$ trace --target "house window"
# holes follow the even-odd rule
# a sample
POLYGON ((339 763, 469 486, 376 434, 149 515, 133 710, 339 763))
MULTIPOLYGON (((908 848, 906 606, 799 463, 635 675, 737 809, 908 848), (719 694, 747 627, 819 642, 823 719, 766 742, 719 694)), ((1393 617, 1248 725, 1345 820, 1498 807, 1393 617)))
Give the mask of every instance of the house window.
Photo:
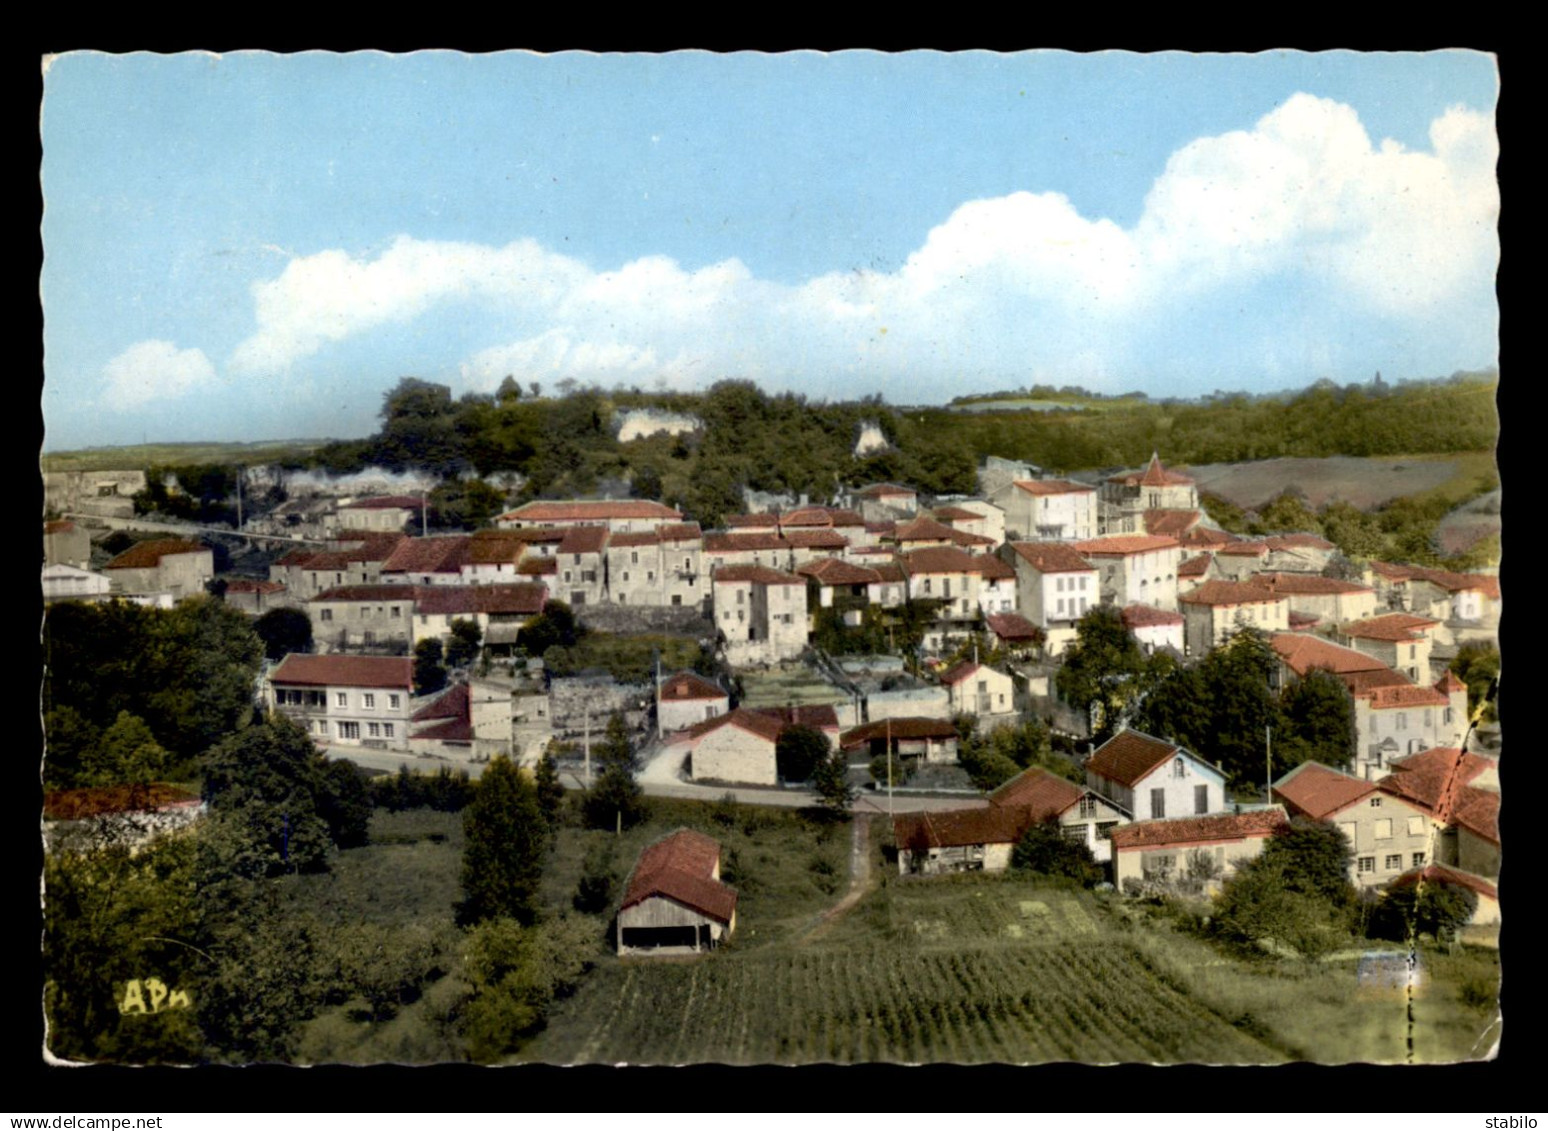
POLYGON ((1391 819, 1381 819, 1374 822, 1374 835, 1375 839, 1391 839, 1393 835, 1393 823, 1391 819))
POLYGON ((389 695, 389 707, 392 709, 398 709, 400 706, 401 699, 399 694, 395 693, 389 695))
POLYGON ((572 577, 571 571, 565 571, 563 575, 563 580, 567 583, 571 581, 572 577))
POLYGON ((369 737, 375 738, 380 737, 380 724, 375 722, 369 722, 367 725, 367 732, 369 737))
POLYGON ((1424 866, 1426 859, 1426 853, 1421 851, 1412 853, 1411 858, 1411 867, 1418 868, 1424 866))
POLYGON ((1112 822, 1099 822, 1096 826, 1096 831, 1097 839, 1102 840, 1110 840, 1111 838, 1113 829, 1117 827, 1119 822, 1114 821, 1112 822))
POLYGON ((1396 717, 1396 723, 1397 729, 1401 730, 1406 729, 1407 725, 1406 712, 1399 712, 1396 717))
POLYGON ((1086 818, 1095 816, 1097 811, 1097 803, 1095 797, 1083 796, 1079 802, 1079 816, 1086 818))
POLYGON ((395 733, 395 728, 393 723, 383 723, 384 738, 393 738, 395 733))
POLYGON ((375 635, 373 631, 369 630, 365 630, 363 633, 363 643, 367 645, 372 645, 375 641, 375 635))
POLYGON ((1363 856, 1358 858, 1357 870, 1360 875, 1373 874, 1375 870, 1375 856, 1363 856))
POLYGON ((348 703, 347 692, 340 691, 336 693, 336 705, 339 707, 347 707, 348 703))
POLYGON ((1433 712, 1431 708, 1426 708, 1424 714, 1424 725, 1427 729, 1433 727, 1433 712))
POLYGON ((675 606, 680 606, 682 602, 681 595, 674 594, 671 599, 671 604, 675 606))
POLYGON ((581 565, 581 555, 576 553, 573 557, 573 565, 581 565))
POLYGON ((1370 799, 1370 807, 1375 808, 1381 807, 1382 803, 1382 799, 1379 797, 1374 797, 1370 799))
POLYGON ((1082 575, 1079 579, 1079 589, 1086 592, 1087 588, 1088 577, 1082 575))
POLYGON ((1173 777, 1177 779, 1185 778, 1186 774, 1186 768, 1184 759, 1179 757, 1174 760, 1173 767, 1173 777))
POLYGON ((1453 709, 1449 706, 1444 710, 1443 719, 1445 724, 1451 724, 1453 721, 1453 709))
POLYGON ((328 608, 324 608, 320 610, 320 620, 324 622, 329 622, 333 620, 333 610, 328 608))
POLYGON ((365 709, 375 709, 375 697, 374 693, 363 693, 363 705, 365 709))
POLYGON ((630 576, 628 571, 622 571, 622 581, 627 582, 629 581, 629 576, 630 576))
POLYGON ((1151 792, 1151 818, 1165 818, 1165 789, 1153 789, 1151 792))
POLYGON ((687 571, 691 570, 691 558, 684 558, 683 570, 687 571))
POLYGON ((390 616, 394 618, 401 618, 401 606, 390 606, 390 616))
POLYGON ((1200 785, 1195 787, 1194 792, 1194 806, 1196 814, 1204 814, 1209 811, 1208 792, 1208 785, 1200 785))
POLYGON ((1065 591, 1065 578, 1061 576, 1056 579, 1056 591, 1061 593, 1065 591))
POLYGON ((1402 868, 1402 858, 1401 854, 1387 854, 1384 859, 1384 870, 1389 871, 1400 871, 1402 868))
POLYGON ((352 722, 342 721, 337 724, 340 739, 359 739, 360 735, 360 728, 358 722, 352 722))
POLYGON ((654 582, 654 571, 647 571, 647 582, 654 582))
POLYGON ((631 564, 638 564, 639 558, 637 551, 631 551, 631 564))

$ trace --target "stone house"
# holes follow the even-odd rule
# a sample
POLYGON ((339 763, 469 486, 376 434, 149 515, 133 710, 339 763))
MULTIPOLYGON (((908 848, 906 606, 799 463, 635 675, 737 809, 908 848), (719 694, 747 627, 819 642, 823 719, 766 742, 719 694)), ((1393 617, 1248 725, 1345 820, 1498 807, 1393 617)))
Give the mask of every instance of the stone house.
POLYGON ((307 613, 312 623, 314 646, 322 653, 356 650, 375 650, 408 653, 415 640, 413 620, 418 587, 399 584, 341 586, 324 590, 306 602, 307 613))
POLYGON ((1430 659, 1434 629, 1441 623, 1435 619, 1400 613, 1392 613, 1338 626, 1336 636, 1339 644, 1366 654, 1386 666, 1400 671, 1415 683, 1428 682, 1430 678, 1430 659))
POLYGON ((995 725, 1015 718, 1018 714, 1017 698, 1014 679, 1009 675, 973 661, 963 661, 941 674, 940 679, 949 694, 950 708, 953 714, 965 713, 977 716, 980 730, 986 730, 995 725))
POLYGON ((1176 610, 1178 598, 1177 571, 1182 559, 1182 551, 1176 538, 1146 535, 1110 536, 1071 544, 1074 548, 1099 570, 1102 603, 1119 605, 1144 604, 1167 610, 1176 610))
POLYGON ((435 637, 447 640, 451 638, 453 621, 461 620, 472 621, 480 627, 483 644, 492 648, 509 649, 518 643, 520 630, 533 618, 542 613, 547 601, 547 589, 533 581, 510 584, 463 586, 436 586, 414 587, 412 644, 435 637))
POLYGON ((411 709, 413 661, 406 657, 289 654, 266 678, 266 706, 291 718, 321 742, 407 750, 411 709))
POLYGON ((1377 610, 1376 591, 1371 587, 1313 574, 1274 572, 1260 572, 1253 575, 1250 581, 1286 598, 1291 612, 1329 624, 1356 621, 1373 617, 1377 610))
POLYGON ((1444 825, 1436 820, 1431 808, 1383 790, 1375 783, 1314 762, 1306 762, 1286 773, 1272 785, 1272 798, 1284 804, 1288 814, 1335 824, 1347 837, 1354 855, 1350 865, 1350 881, 1361 887, 1382 887, 1403 872, 1432 863, 1431 854, 1444 825))
POLYGON ((776 752, 778 738, 787 724, 772 715, 744 708, 698 722, 667 739, 668 744, 688 746, 691 776, 695 780, 773 786, 779 782, 776 752))
POLYGON ((977 871, 999 872, 1008 869, 1013 850, 1029 823, 1026 814, 1020 809, 991 806, 984 808, 896 814, 892 821, 900 875, 930 875, 977 871))
POLYGON ((1015 569, 1017 577, 1017 610, 1037 627, 1048 632, 1048 654, 1057 655, 1074 635, 1074 626, 1090 607, 1100 603, 1100 577, 1098 569, 1070 545, 1056 542, 1012 542, 1001 548, 999 555, 1015 569))
POLYGON ((1123 473, 1110 477, 1101 485, 1098 503, 1099 535, 1137 534, 1143 530, 1144 511, 1157 509, 1178 510, 1198 510, 1199 504, 1196 483, 1190 477, 1163 467, 1157 453, 1153 452, 1152 459, 1144 470, 1123 473))
POLYGON ((988 495, 989 501, 1004 511, 1003 535, 1013 540, 1068 542, 1093 538, 1099 534, 1098 493, 1095 487, 1063 479, 1016 479, 1004 484, 988 495))
POLYGON ((1158 820, 1163 818, 1220 813, 1226 809, 1224 771, 1177 744, 1127 729, 1114 736, 1092 753, 1085 766, 1087 786, 1131 814, 1135 820, 1158 820))
POLYGON ((62 563, 46 565, 41 572, 41 584, 44 603, 59 601, 80 601, 95 602, 109 599, 113 582, 105 575, 62 563))
POLYGON ((1018 580, 1015 568, 991 552, 973 555, 979 571, 979 609, 984 614, 1015 612, 1018 605, 1018 580))
POLYGON ((627 533, 654 529, 664 523, 680 524, 683 519, 682 513, 653 500, 591 500, 533 501, 499 516, 495 521, 497 527, 503 529, 518 529, 534 526, 601 526, 615 533, 627 533))
POLYGON ((794 546, 777 532, 769 530, 738 530, 727 533, 710 531, 703 536, 702 553, 704 569, 712 576, 722 568, 734 566, 758 566, 776 569, 794 569, 794 546))
POLYGON ((1113 829, 1112 840, 1115 884, 1121 888, 1129 881, 1166 884, 1198 877, 1207 892, 1217 888, 1236 866, 1259 855, 1269 838, 1289 824, 1284 808, 1274 807, 1241 813, 1138 821, 1113 829))
POLYGON ((644 849, 626 882, 616 921, 617 947, 620 955, 697 953, 715 948, 735 931, 737 891, 720 881, 720 847, 713 839, 691 830, 680 829, 644 849))
POLYGON ((1172 649, 1180 654, 1185 650, 1185 616, 1179 613, 1166 611, 1143 605, 1128 605, 1121 609, 1120 614, 1123 624, 1135 638, 1146 655, 1151 655, 1158 649, 1172 649))
POLYGON ((726 658, 732 665, 767 664, 798 657, 807 645, 808 625, 806 580, 796 575, 760 566, 728 566, 717 569, 712 579, 714 623, 725 640, 726 658))
POLYGON ((1198 657, 1225 643, 1244 627, 1256 628, 1266 633, 1284 632, 1288 627, 1289 606, 1287 598, 1252 583, 1218 580, 1206 582, 1182 594, 1178 599, 1184 619, 1184 633, 1187 655, 1198 657))
POLYGON ((120 471, 85 471, 47 472, 43 474, 46 512, 61 515, 70 512, 93 516, 115 518, 132 518, 135 514, 133 496, 148 489, 147 478, 144 470, 124 470, 120 471))
POLYGON ((512 696, 505 686, 475 680, 453 684, 432 701, 416 709, 411 718, 413 729, 409 738, 409 749, 417 754, 429 754, 467 762, 486 763, 494 757, 512 755, 514 722, 512 696))
POLYGON ((229 578, 226 583, 223 599, 228 605, 256 617, 276 608, 295 606, 287 590, 282 583, 249 578, 229 578))
POLYGON ((43 565, 67 565, 82 570, 89 570, 91 562, 91 539, 86 529, 69 519, 43 522, 43 565))
POLYGON ((1006 515, 1003 508, 984 499, 952 497, 948 506, 938 508, 933 512, 936 518, 955 530, 988 539, 990 545, 997 546, 1005 541, 1006 527, 1006 515))
POLYGON ((1037 654, 1044 637, 1043 631, 1020 613, 986 614, 985 621, 996 645, 1006 650, 1013 659, 1021 660, 1034 658, 1037 654))
POLYGON ((855 492, 856 505, 863 518, 868 522, 888 521, 910 517, 918 511, 918 495, 914 489, 889 483, 870 484, 855 492))
POLYGON ((176 600, 205 592, 206 583, 214 578, 213 551, 199 543, 178 539, 158 539, 138 543, 109 561, 103 569, 119 593, 166 593, 176 600))
POLYGON ((682 671, 669 676, 658 685, 656 698, 658 731, 662 734, 672 733, 727 713, 729 709, 729 694, 717 684, 692 672, 682 671))
POLYGON ((991 805, 1020 810, 1025 814, 1027 827, 1052 819, 1058 820, 1067 839, 1085 845, 1098 863, 1107 864, 1112 859, 1111 838, 1113 830, 1130 820, 1129 814, 1111 801, 1092 790, 1073 783, 1040 766, 1033 766, 1004 783, 989 795, 991 805))
POLYGON ((1269 550, 1268 568, 1277 571, 1319 574, 1329 564, 1338 548, 1333 543, 1319 536, 1308 533, 1290 533, 1265 537, 1263 541, 1269 550))
POLYGON ((1214 547, 1212 553, 1214 573, 1219 579, 1240 582, 1250 580, 1253 575, 1266 568, 1270 555, 1267 545, 1262 541, 1236 540, 1214 547))
POLYGON ((974 556, 954 546, 938 546, 913 551, 899 556, 908 580, 908 599, 939 602, 935 627, 925 634, 926 647, 943 647, 949 639, 965 636, 979 616, 980 567, 974 556))
POLYGON ((867 723, 845 731, 839 738, 839 747, 867 764, 873 758, 890 752, 900 765, 910 760, 933 764, 954 764, 958 757, 958 735, 952 723, 945 718, 911 717, 895 717, 867 723))
POLYGON ((1497 764, 1491 759, 1462 751, 1456 747, 1437 747, 1393 761, 1390 774, 1381 780, 1378 787, 1391 794, 1427 807, 1445 828, 1445 833, 1438 839, 1432 863, 1451 866, 1475 875, 1492 878, 1499 875, 1501 841, 1498 824, 1500 794, 1497 764))
POLYGON ((465 584, 464 568, 470 564, 473 539, 468 535, 438 535, 418 538, 406 538, 395 547, 381 565, 379 577, 382 582, 425 586, 465 584))
POLYGON ((422 524, 425 501, 416 496, 384 496, 361 498, 339 504, 337 514, 339 528, 344 531, 402 532, 410 521, 422 524))

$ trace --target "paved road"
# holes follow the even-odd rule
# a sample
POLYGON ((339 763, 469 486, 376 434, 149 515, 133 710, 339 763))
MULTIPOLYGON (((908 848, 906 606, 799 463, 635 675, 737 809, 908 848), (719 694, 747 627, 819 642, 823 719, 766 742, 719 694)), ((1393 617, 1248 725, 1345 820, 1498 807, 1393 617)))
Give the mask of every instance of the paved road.
MULTIPOLYGON (((659 748, 642 753, 648 760, 637 777, 646 795, 716 802, 730 793, 738 803, 796 808, 818 804, 817 794, 805 790, 698 784, 684 780, 679 776, 686 751, 682 748, 659 748)), ((483 765, 431 755, 331 744, 323 747, 328 758, 348 760, 367 768, 393 773, 406 764, 412 771, 434 773, 444 766, 454 771, 466 770, 472 778, 480 777, 483 765)), ((892 806, 896 812, 939 811, 985 807, 988 803, 983 798, 897 795, 892 806)), ((890 810, 885 792, 862 791, 853 808, 856 813, 885 814, 890 810)), ((586 788, 579 772, 563 772, 560 779, 570 789, 586 788)))

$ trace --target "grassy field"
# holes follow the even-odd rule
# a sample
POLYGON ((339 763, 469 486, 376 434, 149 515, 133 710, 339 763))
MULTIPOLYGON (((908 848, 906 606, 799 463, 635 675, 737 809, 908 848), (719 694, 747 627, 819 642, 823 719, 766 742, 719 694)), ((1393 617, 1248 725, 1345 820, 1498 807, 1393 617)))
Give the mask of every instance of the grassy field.
MULTIPOLYGON (((546 1029, 517 1056, 519 1061, 549 1063, 905 1063, 1182 1062, 1233 1064, 1296 1061, 1446 1062, 1484 1057, 1497 1035, 1498 953, 1477 949, 1423 954, 1431 982, 1414 1003, 1412 1027, 1405 999, 1357 992, 1354 954, 1321 963, 1245 958, 1224 952, 1179 928, 1168 914, 1118 898, 1003 875, 905 879, 890 871, 879 822, 871 838, 872 888, 849 913, 813 929, 847 889, 850 830, 793 811, 653 798, 651 820, 622 836, 570 826, 560 831, 545 879, 545 901, 554 913, 568 910, 587 850, 613 841, 619 887, 642 846, 681 825, 702 830, 722 842, 724 876, 739 889, 738 932, 722 950, 698 959, 620 959, 606 950, 574 996, 557 1004, 546 1029)), ((332 873, 290 881, 292 905, 318 923, 374 925, 402 944, 441 950, 446 972, 388 1019, 372 1021, 352 1002, 330 1007, 303 1026, 299 1059, 309 1063, 422 1062, 463 1058, 454 1022, 462 993, 452 909, 460 894, 461 816, 421 810, 375 816, 372 845, 340 854, 332 873)))
MULTIPOLYGON (((1355 992, 1355 958, 1319 964, 1237 960, 1159 921, 1140 923, 1121 900, 1015 878, 970 876, 927 880, 888 878, 827 932, 756 947, 736 943, 698 961, 605 960, 522 1056, 522 1060, 553 1063, 901 1063, 1188 1062, 1218 1064, 1273 1063, 1306 1059, 1332 1063, 1409 1060, 1407 1002, 1395 997, 1363 997, 1355 992)), ((1424 1063, 1476 1058, 1488 1052, 1498 967, 1496 955, 1468 950, 1457 955, 1425 954, 1433 983, 1414 1005, 1413 1059, 1424 1063)))
POLYGON ((162 443, 84 449, 43 453, 40 461, 43 472, 144 469, 152 465, 173 466, 188 464, 262 464, 305 458, 329 440, 286 440, 285 441, 162 443))

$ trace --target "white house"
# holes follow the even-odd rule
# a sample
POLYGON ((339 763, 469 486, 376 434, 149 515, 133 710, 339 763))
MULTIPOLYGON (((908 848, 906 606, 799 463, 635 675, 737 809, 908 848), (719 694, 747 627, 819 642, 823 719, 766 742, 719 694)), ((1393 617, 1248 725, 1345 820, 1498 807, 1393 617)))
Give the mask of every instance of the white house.
POLYGON ((1088 786, 1140 820, 1219 813, 1226 809, 1224 771, 1180 746, 1131 729, 1114 736, 1092 753, 1085 767, 1088 786))
POLYGON ((727 713, 729 709, 729 694, 718 685, 692 672, 682 670, 661 681, 657 690, 657 715, 659 731, 664 734, 675 732, 727 713))
POLYGON ((1153 535, 1118 535, 1077 542, 1072 546, 1100 571, 1101 597, 1103 602, 1116 605, 1143 604, 1167 610, 1176 610, 1178 597, 1177 573, 1183 557, 1180 545, 1175 538, 1153 535))
POLYGON ((1001 486, 989 496, 991 502, 1005 511, 1004 531, 1013 538, 1048 541, 1075 541, 1094 537, 1099 533, 1098 522, 1097 489, 1088 485, 1060 479, 1018 479, 1001 486))
POLYGON ((404 657, 289 654, 267 677, 267 706, 290 717, 320 741, 346 745, 358 745, 407 750, 414 660, 404 657))

